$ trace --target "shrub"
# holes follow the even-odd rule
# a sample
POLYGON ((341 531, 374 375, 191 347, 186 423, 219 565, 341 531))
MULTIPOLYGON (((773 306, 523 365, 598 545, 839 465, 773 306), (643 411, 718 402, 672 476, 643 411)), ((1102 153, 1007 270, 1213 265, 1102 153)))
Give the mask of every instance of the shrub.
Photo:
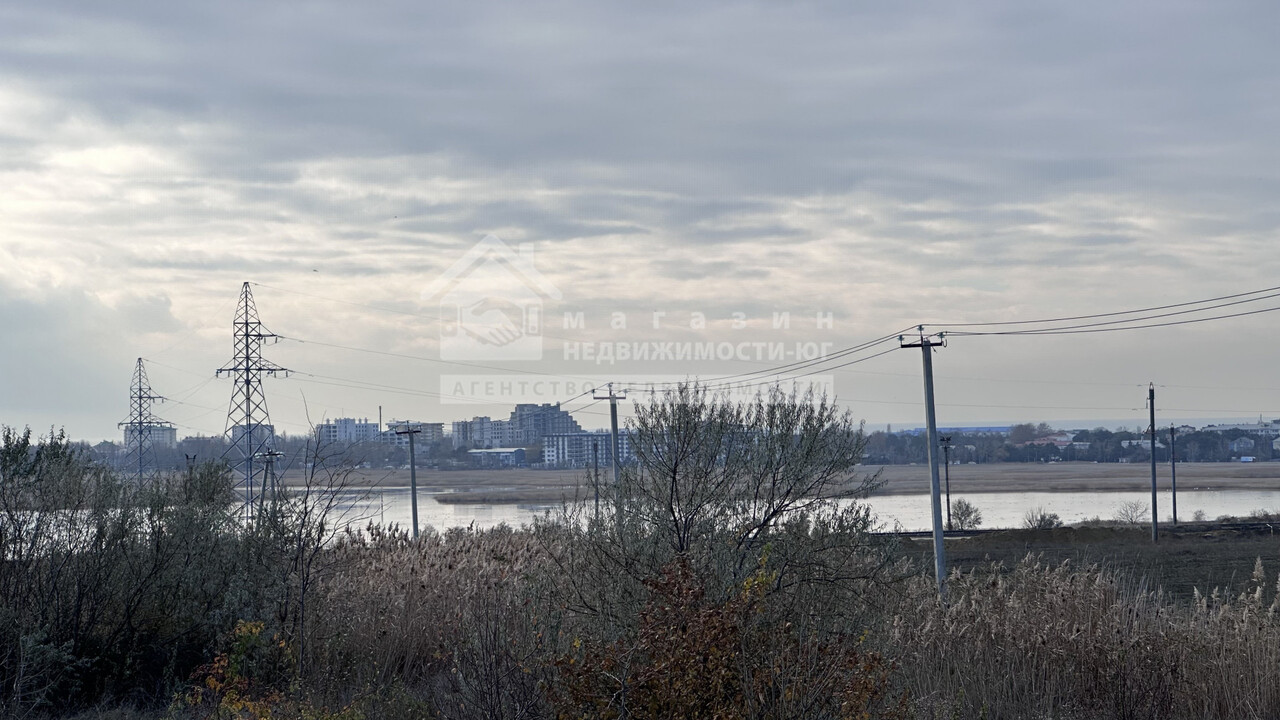
POLYGON ((974 505, 965 499, 959 498, 952 503, 951 516, 953 529, 960 530, 970 530, 978 528, 982 522, 982 512, 974 505))
POLYGON ((871 535, 875 520, 862 503, 838 507, 835 497, 868 492, 878 480, 855 473, 866 443, 860 425, 827 401, 786 395, 777 390, 741 406, 694 386, 682 386, 639 406, 629 432, 637 463, 622 469, 621 479, 602 518, 585 519, 568 516, 559 520, 564 537, 557 560, 569 585, 565 601, 571 610, 597 616, 621 614, 634 619, 646 595, 643 579, 655 577, 671 562, 681 556, 705 579, 717 600, 727 600, 757 568, 768 547, 778 575, 776 587, 803 594, 819 581, 828 604, 881 578, 891 546, 871 535))
POLYGON ((127 482, 78 453, 61 433, 33 441, 29 430, 19 434, 6 427, 0 439, 0 558, 0 596, 5 599, 0 628, 0 703, 17 709, 61 711, 112 697, 144 702, 164 697, 172 683, 205 659, 205 651, 229 624, 228 600, 239 586, 237 542, 229 516, 231 482, 222 469, 210 466, 143 486, 127 482))
POLYGON ((1113 517, 1116 522, 1125 525, 1140 525, 1148 522, 1149 516, 1148 505, 1140 501, 1127 501, 1122 503, 1117 509, 1113 517))
POLYGON ((1038 530, 1054 529, 1063 526, 1061 518, 1055 513, 1051 513, 1047 511, 1042 507, 1038 507, 1027 510, 1023 516, 1023 527, 1027 529, 1038 530))
POLYGON ((769 601, 766 590, 775 578, 761 569, 744 583, 738 594, 722 602, 710 601, 689 563, 681 557, 647 582, 651 594, 639 618, 638 633, 601 646, 579 638, 555 664, 560 674, 552 698, 558 717, 634 718, 638 720, 659 720, 667 718, 905 717, 905 701, 893 704, 889 686, 895 666, 877 653, 862 651, 860 637, 840 635, 820 640, 797 632, 793 623, 772 623, 761 606, 769 601))

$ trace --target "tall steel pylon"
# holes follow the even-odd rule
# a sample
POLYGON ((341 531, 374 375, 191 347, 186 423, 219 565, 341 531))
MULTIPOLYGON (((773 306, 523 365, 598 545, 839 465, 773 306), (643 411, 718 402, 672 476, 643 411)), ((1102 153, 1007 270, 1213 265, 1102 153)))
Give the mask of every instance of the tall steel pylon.
POLYGON ((138 482, 153 478, 158 471, 154 449, 153 433, 162 428, 169 430, 173 425, 157 417, 152 410, 152 403, 165 401, 162 396, 154 394, 150 386, 143 359, 138 357, 132 381, 129 419, 118 424, 124 431, 126 450, 125 470, 133 474, 138 482))
POLYGON ((234 357, 228 365, 216 371, 218 378, 225 374, 234 379, 234 385, 229 407, 226 429, 230 442, 226 455, 237 461, 243 483, 246 514, 251 518, 255 499, 255 487, 265 489, 265 468, 255 463, 255 456, 272 450, 274 437, 261 380, 265 376, 287 376, 290 371, 262 358, 263 342, 277 340, 278 336, 266 330, 260 320, 249 283, 244 282, 234 323, 234 357))

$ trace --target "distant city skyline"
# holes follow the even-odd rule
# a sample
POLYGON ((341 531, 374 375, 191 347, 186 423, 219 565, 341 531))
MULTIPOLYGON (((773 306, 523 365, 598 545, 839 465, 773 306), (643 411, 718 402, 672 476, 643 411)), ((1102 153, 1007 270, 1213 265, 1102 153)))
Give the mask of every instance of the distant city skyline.
MULTIPOLYGON (((817 373, 839 403, 871 427, 923 425, 920 351, 855 351, 859 365, 811 361, 928 322, 931 330, 1153 307, 1277 286, 1280 275, 1280 51, 1271 35, 1280 7, 1256 1, 1147 7, 1098 2, 1031 7, 1008 0, 859 7, 830 3, 624 7, 592 3, 445 5, 394 1, 370 7, 341 4, 5 4, 0 19, 0 423, 92 441, 116 437, 129 412, 130 369, 145 357, 160 416, 184 435, 224 433, 231 386, 213 375, 232 354, 231 324, 241 283, 251 281, 264 326, 285 338, 263 353, 295 375, 263 380, 273 426, 296 435, 328 416, 408 418, 440 423, 499 412, 517 402, 562 402, 588 430, 608 426, 608 412, 588 388, 612 380, 642 399, 636 379, 749 378, 766 369, 797 365, 817 373), (517 391, 510 378, 544 382, 517 391)), ((1145 426, 1145 386, 1155 382, 1160 423, 1280 417, 1278 312, 1199 324, 1086 335, 953 337, 934 357, 941 425, 1034 422, 1145 426)))

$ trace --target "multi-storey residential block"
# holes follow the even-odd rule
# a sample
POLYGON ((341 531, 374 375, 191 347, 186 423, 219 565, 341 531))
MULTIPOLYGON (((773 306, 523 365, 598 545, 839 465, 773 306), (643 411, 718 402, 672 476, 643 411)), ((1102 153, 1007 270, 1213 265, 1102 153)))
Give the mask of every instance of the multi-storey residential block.
MULTIPOLYGON (((611 434, 606 431, 593 432, 552 433, 542 437, 543 466, 561 468, 589 468, 597 461, 601 468, 612 467, 612 451, 611 434)), ((635 459, 628 433, 622 432, 619 436, 619 453, 622 463, 628 463, 635 459)))
POLYGON ((338 418, 331 422, 327 421, 315 427, 317 442, 322 445, 333 444, 351 444, 375 440, 378 436, 380 428, 377 423, 369 422, 367 418, 360 420, 353 418, 338 418))

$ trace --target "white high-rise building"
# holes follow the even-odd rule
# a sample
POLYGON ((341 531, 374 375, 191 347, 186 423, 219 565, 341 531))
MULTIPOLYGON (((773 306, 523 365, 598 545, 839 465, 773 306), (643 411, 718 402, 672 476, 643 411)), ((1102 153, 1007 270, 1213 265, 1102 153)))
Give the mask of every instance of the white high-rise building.
MULTIPOLYGON (((592 432, 556 433, 543 436, 542 441, 543 450, 542 459, 544 466, 560 468, 588 468, 597 460, 600 468, 609 468, 612 464, 612 450, 611 433, 604 431, 592 432)), ((619 432, 619 453, 622 463, 627 463, 635 460, 628 432, 619 432)))
POLYGON ((377 422, 371 422, 366 418, 359 420, 352 418, 338 418, 331 422, 327 421, 316 426, 316 432, 317 442, 322 445, 331 444, 353 444, 377 439, 379 428, 377 422))
POLYGON ((444 438, 443 423, 438 422, 434 423, 426 422, 391 420, 387 425, 387 430, 383 431, 379 437, 383 443, 399 447, 409 447, 409 435, 396 432, 410 429, 419 431, 414 440, 415 446, 424 447, 435 444, 444 438))
POLYGON ((130 447, 137 434, 144 434, 151 443, 153 448, 163 448, 172 449, 177 446, 177 430, 173 425, 161 423, 143 424, 141 428, 132 424, 125 424, 123 431, 123 442, 126 447, 130 447))

